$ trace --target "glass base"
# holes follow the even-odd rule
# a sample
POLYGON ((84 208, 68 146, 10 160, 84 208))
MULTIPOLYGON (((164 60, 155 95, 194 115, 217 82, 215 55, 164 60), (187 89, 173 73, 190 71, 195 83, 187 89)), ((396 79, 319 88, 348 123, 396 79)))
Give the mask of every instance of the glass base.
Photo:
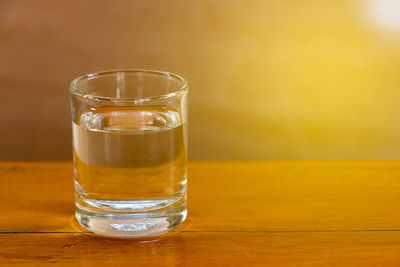
POLYGON ((124 212, 120 213, 113 212, 109 213, 102 211, 96 211, 77 205, 76 212, 77 221, 85 228, 95 233, 106 236, 123 238, 148 237, 160 235, 172 230, 181 224, 186 218, 187 212, 185 203, 178 206, 175 206, 169 209, 164 209, 161 211, 156 211, 152 210, 151 212, 131 213, 124 212))

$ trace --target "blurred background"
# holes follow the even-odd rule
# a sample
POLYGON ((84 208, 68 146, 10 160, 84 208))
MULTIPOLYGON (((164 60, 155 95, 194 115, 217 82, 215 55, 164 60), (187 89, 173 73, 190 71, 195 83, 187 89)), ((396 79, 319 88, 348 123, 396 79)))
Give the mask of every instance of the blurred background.
POLYGON ((146 68, 171 71, 182 75, 190 81, 189 151, 191 160, 279 160, 340 159, 400 159, 400 1, 396 0, 200 0, 150 0, 146 1, 124 0, 107 1, 83 0, 56 1, 44 0, 0 0, 0 160, 72 160, 68 86, 71 80, 85 73, 117 68, 146 68))

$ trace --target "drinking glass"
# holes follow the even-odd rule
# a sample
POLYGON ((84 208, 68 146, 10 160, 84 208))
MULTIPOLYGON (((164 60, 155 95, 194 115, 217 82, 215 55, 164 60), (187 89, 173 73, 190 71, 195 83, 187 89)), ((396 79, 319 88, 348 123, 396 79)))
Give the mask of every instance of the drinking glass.
POLYGON ((160 235, 178 226, 186 219, 187 143, 187 104, 188 82, 179 75, 160 71, 127 69, 129 70, 113 70, 84 75, 73 80, 70 86, 70 93, 72 120, 76 215, 78 222, 89 230, 102 235, 120 237, 139 237, 160 235))

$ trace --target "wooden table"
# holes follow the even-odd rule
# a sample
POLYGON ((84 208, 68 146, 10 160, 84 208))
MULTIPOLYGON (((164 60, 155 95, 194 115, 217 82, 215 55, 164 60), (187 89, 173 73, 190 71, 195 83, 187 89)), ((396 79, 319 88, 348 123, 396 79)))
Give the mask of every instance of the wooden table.
POLYGON ((271 161, 267 162, 191 162, 189 166, 189 179, 188 200, 189 216, 187 222, 172 235, 160 240, 146 241, 109 239, 101 238, 80 228, 75 222, 71 163, 22 163, 6 162, 0 163, 0 264, 41 265, 127 266, 136 265, 183 266, 255 266, 259 265, 288 266, 309 265, 400 266, 400 162, 390 161, 352 161, 314 162, 310 161, 288 162, 271 161))

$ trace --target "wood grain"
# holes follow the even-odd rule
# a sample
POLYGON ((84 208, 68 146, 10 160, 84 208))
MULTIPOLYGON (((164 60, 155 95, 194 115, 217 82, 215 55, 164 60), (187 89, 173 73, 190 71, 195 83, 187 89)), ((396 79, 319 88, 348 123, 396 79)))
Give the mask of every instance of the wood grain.
POLYGON ((183 232, 169 238, 151 242, 140 242, 132 240, 117 240, 98 238, 88 234, 6 234, 0 235, 0 264, 10 263, 30 266, 34 265, 45 266, 54 264, 66 266, 156 266, 261 266, 318 266, 325 265, 370 266, 397 266, 400 261, 400 232, 364 232, 330 233, 326 232, 314 233, 288 233, 242 232, 238 233, 226 232, 183 232))
POLYGON ((71 265, 83 265, 141 264, 180 266, 192 264, 239 265, 246 263, 254 265, 318 265, 323 263, 330 265, 396 265, 400 260, 400 199, 400 163, 395 161, 309 162, 191 162, 189 166, 189 181, 188 202, 189 216, 187 222, 171 236, 158 240, 143 240, 139 241, 104 239, 87 232, 78 226, 73 217, 74 210, 72 163, 8 162, 0 163, 0 209, 3 215, 0 219, 0 264, 46 265, 50 264, 71 265))
MULTIPOLYGON (((189 217, 186 229, 193 231, 255 231, 362 230, 400 230, 400 188, 400 163, 396 162, 377 161, 379 162, 191 162, 189 168, 189 178, 188 195, 189 217)), ((0 218, 0 232, 23 232, 50 231, 73 232, 77 230, 71 225, 74 209, 72 167, 71 163, 0 163, 0 208, 10 216, 0 218), (26 223, 25 219, 29 217, 30 223, 26 223)))

